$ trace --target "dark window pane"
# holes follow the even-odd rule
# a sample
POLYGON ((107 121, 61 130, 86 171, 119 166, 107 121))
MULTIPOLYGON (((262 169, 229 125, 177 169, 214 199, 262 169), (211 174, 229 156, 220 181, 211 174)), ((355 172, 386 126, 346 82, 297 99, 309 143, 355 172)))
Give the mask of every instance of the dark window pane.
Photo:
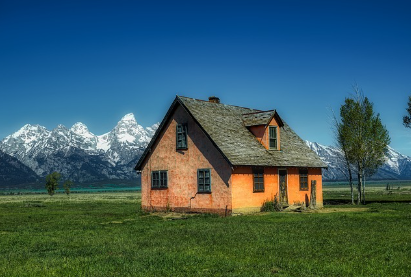
POLYGON ((269 127, 269 145, 270 149, 277 149, 277 128, 275 127, 269 127))
POLYGON ((152 188, 167 188, 167 171, 153 171, 152 174, 152 188))
POLYGON ((176 145, 177 149, 186 149, 187 147, 187 125, 179 124, 177 124, 176 129, 176 145))
POLYGON ((308 170, 306 169, 301 169, 299 170, 300 184, 300 190, 308 190, 308 170))
POLYGON ((264 191, 264 168, 253 168, 253 188, 254 192, 257 192, 264 191))
POLYGON ((211 182, 210 169, 199 169, 198 172, 198 191, 201 192, 210 192, 211 190, 211 182))

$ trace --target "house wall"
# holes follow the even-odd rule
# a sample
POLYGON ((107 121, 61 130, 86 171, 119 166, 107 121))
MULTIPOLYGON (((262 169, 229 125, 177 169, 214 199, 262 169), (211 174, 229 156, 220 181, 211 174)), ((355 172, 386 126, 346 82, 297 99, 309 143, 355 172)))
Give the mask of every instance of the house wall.
POLYGON ((244 167, 235 167, 232 176, 232 202, 233 212, 248 212, 259 211, 264 201, 268 200, 272 200, 278 192, 278 173, 276 167, 264 167, 264 192, 253 192, 253 178, 252 167, 244 167))
POLYGON ((267 127, 265 125, 251 126, 249 129, 261 144, 267 149, 269 149, 269 126, 276 126, 277 128, 277 150, 281 150, 281 142, 280 144, 281 138, 281 134, 279 125, 277 121, 273 118, 267 127))
MULTIPOLYGON (((253 180, 252 167, 247 167, 235 167, 232 176, 232 204, 233 212, 248 212, 259 211, 262 206, 263 202, 267 200, 271 201, 275 197, 279 195, 279 177, 278 172, 279 168, 275 167, 264 167, 264 192, 253 192, 253 180)), ((323 203, 322 188, 322 177, 320 168, 312 168, 308 169, 308 179, 309 187, 308 191, 300 191, 299 176, 299 168, 292 167, 287 169, 287 188, 288 204, 294 204, 303 203, 307 204, 310 200, 311 180, 317 180, 316 201, 318 207, 322 207, 323 203)))
POLYGON ((151 150, 142 167, 141 177, 142 187, 142 207, 146 210, 160 210, 169 209, 177 211, 194 211, 224 213, 231 213, 232 206, 231 199, 231 169, 227 162, 221 154, 214 146, 210 140, 187 112, 178 104, 176 109, 169 119, 151 150), (207 168, 211 169, 211 193, 198 194, 197 181, 197 169, 205 169, 207 168), (156 170, 168 170, 168 188, 159 190, 151 189, 151 172, 156 170), (188 129, 187 142, 188 150, 176 150, 176 124, 188 124, 188 129))
POLYGON ((288 198, 289 204, 302 203, 309 204, 311 196, 311 180, 317 180, 316 189, 316 202, 318 207, 323 207, 322 180, 322 175, 321 168, 308 168, 308 191, 300 191, 299 178, 299 168, 291 167, 293 168, 287 168, 288 180, 288 198))

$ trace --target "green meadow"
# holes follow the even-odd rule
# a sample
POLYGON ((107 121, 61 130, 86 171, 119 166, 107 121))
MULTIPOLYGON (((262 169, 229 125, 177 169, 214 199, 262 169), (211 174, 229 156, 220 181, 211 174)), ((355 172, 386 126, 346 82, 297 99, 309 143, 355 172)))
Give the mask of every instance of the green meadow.
POLYGON ((345 204, 349 198, 349 190, 343 186, 328 186, 324 187, 325 208, 316 211, 263 213, 225 217, 206 215, 164 213, 148 214, 140 210, 140 192, 76 193, 68 197, 63 194, 49 195, 0 195, 0 276, 308 276, 409 276, 411 271, 411 186, 403 185, 398 189, 386 190, 384 186, 369 187, 367 191, 367 206, 353 206, 345 204))

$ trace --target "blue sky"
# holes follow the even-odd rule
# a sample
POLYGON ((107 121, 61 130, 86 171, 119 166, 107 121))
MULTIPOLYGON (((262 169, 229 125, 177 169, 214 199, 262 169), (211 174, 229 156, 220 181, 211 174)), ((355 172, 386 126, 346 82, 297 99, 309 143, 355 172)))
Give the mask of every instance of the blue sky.
POLYGON ((97 135, 110 131, 125 113, 134 113, 139 124, 146 127, 161 120, 176 94, 203 99, 215 94, 224 103, 266 110, 275 108, 283 119, 304 139, 332 146, 334 141, 331 125, 331 110, 337 111, 356 83, 370 99, 390 133, 393 148, 411 156, 411 130, 403 127, 402 121, 411 87, 411 4, 406 1, 155 1, 11 1, 1 0, 0 5, 0 89, 1 95, 0 124, 0 139, 16 131, 26 123, 39 124, 51 129, 62 123, 68 127, 79 121, 85 123, 97 135))

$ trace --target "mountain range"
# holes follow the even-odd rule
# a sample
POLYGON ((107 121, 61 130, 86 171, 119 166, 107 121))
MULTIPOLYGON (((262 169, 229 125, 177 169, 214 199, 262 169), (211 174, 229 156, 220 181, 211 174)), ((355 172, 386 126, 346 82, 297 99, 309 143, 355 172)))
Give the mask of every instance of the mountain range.
MULTIPOLYGON (((77 183, 85 183, 112 180, 136 180, 137 176, 133 169, 139 158, 150 141, 160 123, 145 128, 138 124, 133 114, 130 113, 124 116, 111 131, 102 135, 95 135, 88 130, 87 126, 79 122, 75 124, 69 129, 61 124, 51 131, 40 125, 26 125, 16 132, 3 139, 0 143, 0 185, 4 186, 25 183, 43 182, 46 175, 54 171, 60 172, 64 179, 69 179, 77 183)), ((341 150, 335 147, 322 145, 314 142, 305 141, 307 145, 328 165, 328 169, 323 169, 323 177, 324 181, 342 180, 346 179, 343 172, 344 162, 341 150)), ((386 157, 386 163, 373 175, 371 179, 411 179, 411 158, 400 153, 389 147, 386 157)))
POLYGON ((16 185, 24 183, 33 183, 38 181, 38 175, 32 170, 26 166, 17 159, 1 151, 0 152, 0 184, 7 185, 7 188, 11 188, 16 185))
POLYGON ((48 174, 54 171, 60 172, 64 179, 69 179, 75 182, 82 183, 113 179, 138 179, 133 168, 158 127, 158 124, 145 128, 138 124, 133 114, 126 114, 110 132, 99 136, 95 135, 88 130, 87 126, 80 122, 75 124, 69 129, 61 125, 50 131, 43 126, 27 124, 19 130, 3 139, 0 143, 0 151, 15 158, 34 172, 39 177, 36 179, 43 179, 48 174))
MULTIPOLYGON (((385 157, 386 163, 378 169, 376 173, 368 178, 375 180, 392 180, 390 179, 404 180, 411 179, 411 157, 406 156, 396 151, 388 145, 388 150, 385 157)), ((325 181, 348 180, 344 174, 345 164, 342 151, 339 148, 331 146, 326 146, 313 142, 306 141, 306 144, 328 165, 328 169, 323 169, 323 178, 325 181)))

